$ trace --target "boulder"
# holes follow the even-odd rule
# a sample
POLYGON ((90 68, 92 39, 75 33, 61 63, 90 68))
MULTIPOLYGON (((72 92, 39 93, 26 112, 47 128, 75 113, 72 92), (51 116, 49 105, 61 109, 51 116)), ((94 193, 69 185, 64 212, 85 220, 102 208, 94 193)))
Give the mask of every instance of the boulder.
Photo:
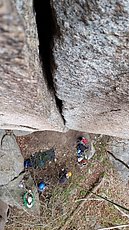
POLYGON ((43 74, 41 64, 39 58, 39 53, 38 48, 39 44, 38 40, 37 29, 35 21, 35 17, 33 7, 33 1, 31 0, 27 1, 23 0, 19 1, 20 0, 5 0, 7 1, 1 0, 0 3, 0 22, 1 20, 0 29, 1 32, 0 49, 0 99, 1 97, 0 104, 1 111, 0 114, 0 128, 3 129, 19 130, 28 131, 32 132, 40 130, 49 130, 62 131, 64 127, 64 124, 57 107, 53 93, 48 90, 47 84, 43 74))
POLYGON ((62 1, 54 0, 47 1, 17 0, 0 0, 1 37, 0 50, 0 85, 1 99, 0 128, 7 129, 29 131, 31 132, 41 130, 63 131, 69 129, 93 133, 103 134, 125 138, 129 138, 129 95, 128 91, 129 87, 128 71, 129 67, 129 41, 128 37, 129 15, 129 0, 119 0, 115 1, 101 0, 76 0, 71 2, 67 0, 62 1))
POLYGON ((8 211, 8 207, 9 208, 7 204, 1 200, 0 201, 0 230, 4 230, 4 227, 7 220, 8 211))
POLYGON ((1 130, 0 133, 0 143, 1 141, 0 155, 0 199, 5 202, 9 205, 13 207, 14 206, 21 209, 25 209, 24 205, 23 204, 23 196, 27 189, 28 190, 32 190, 34 194, 35 198, 35 204, 33 208, 31 208, 30 212, 34 213, 33 214, 38 216, 40 211, 39 208, 39 196, 37 190, 37 189, 31 176, 29 172, 24 172, 24 160, 14 135, 13 132, 9 131, 4 132, 6 131, 1 130), (25 186, 21 187, 20 184, 24 179, 24 185, 25 186))
POLYGON ((126 183, 128 183, 129 179, 129 141, 128 139, 112 138, 109 143, 109 145, 108 149, 115 157, 115 158, 110 154, 109 153, 109 157, 111 161, 119 173, 119 174, 126 183), (123 161, 125 164, 125 165, 122 163, 123 161))
POLYGON ((109 0, 86 0, 88 1, 80 0, 71 1, 67 0, 62 1, 52 0, 51 4, 55 11, 58 25, 60 29, 60 38, 55 38, 54 55, 57 67, 54 75, 54 79, 57 95, 63 104, 63 114, 67 127, 70 129, 78 130, 86 132, 103 134, 125 138, 129 138, 129 79, 128 75, 129 63, 129 41, 128 37, 129 15, 129 0, 107 1, 109 0))
POLYGON ((14 135, 17 136, 24 136, 28 135, 32 133, 31 131, 27 131, 17 130, 13 130, 14 135))
POLYGON ((29 212, 31 214, 36 215, 34 216, 39 216, 40 212, 39 201, 39 195, 37 191, 37 189, 31 176, 30 173, 24 173, 20 175, 16 178, 14 180, 9 182, 8 185, 0 186, 0 196, 1 200, 5 201, 7 204, 13 207, 15 206, 19 209, 22 209, 29 212), (31 190, 33 192, 35 199, 34 206, 30 209, 28 209, 24 206, 23 201, 23 197, 25 193, 27 190, 31 190), (24 187, 22 187, 20 186, 22 182, 24 183, 24 187))
POLYGON ((0 185, 4 185, 7 184, 16 177, 23 171, 24 167, 24 160, 21 154, 19 147, 13 134, 7 135, 9 134, 6 134, 2 137, 1 141, 0 156, 0 176, 1 174, 0 181, 0 185))

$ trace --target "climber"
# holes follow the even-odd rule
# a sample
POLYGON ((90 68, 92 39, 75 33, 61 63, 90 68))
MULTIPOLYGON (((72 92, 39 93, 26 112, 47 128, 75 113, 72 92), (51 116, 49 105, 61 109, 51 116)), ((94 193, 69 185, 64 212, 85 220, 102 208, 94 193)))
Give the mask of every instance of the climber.
POLYGON ((77 153, 78 163, 81 165, 85 165, 87 163, 86 154, 86 153, 89 149, 89 141, 84 137, 80 137, 79 139, 78 137, 77 146, 77 153))
POLYGON ((83 144, 80 142, 77 146, 77 151, 78 157, 82 155, 85 151, 89 149, 89 148, 88 144, 87 146, 83 144))
POLYGON ((59 183, 61 183, 62 184, 67 182, 68 180, 72 175, 71 171, 67 171, 67 170, 63 168, 63 170, 62 168, 60 172, 59 173, 59 183))

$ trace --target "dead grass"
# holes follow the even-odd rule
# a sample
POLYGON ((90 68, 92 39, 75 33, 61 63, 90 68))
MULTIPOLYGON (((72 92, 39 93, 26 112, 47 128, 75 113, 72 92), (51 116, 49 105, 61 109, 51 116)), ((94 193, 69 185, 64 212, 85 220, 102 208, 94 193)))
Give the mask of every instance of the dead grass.
MULTIPOLYGON (((5 229, 6 230, 43 230, 59 230, 61 226, 63 226, 66 220, 70 216, 72 212, 78 205, 77 200, 84 198, 87 192, 92 186, 98 177, 104 172, 104 182, 100 189, 97 192, 98 194, 105 195, 109 198, 119 203, 129 207, 129 194, 127 186, 122 182, 117 173, 112 167, 108 159, 108 156, 106 152, 108 137, 97 136, 95 145, 96 153, 94 157, 89 162, 85 167, 81 168, 76 164, 76 160, 75 145, 73 144, 71 148, 65 142, 61 148, 61 143, 57 143, 56 148, 57 153, 58 157, 58 162, 56 165, 56 170, 52 170, 55 168, 55 165, 48 167, 48 170, 40 172, 40 177, 46 178, 50 182, 47 190, 45 194, 40 197, 41 213, 40 217, 38 219, 33 217, 28 216, 23 210, 12 209, 10 217, 5 229), (58 169, 64 165, 71 170, 73 175, 68 184, 62 186, 58 184, 58 169), (61 149, 64 152, 61 156, 61 149)), ((70 223, 66 230, 93 230, 97 229, 101 227, 106 227, 113 226, 119 224, 129 224, 129 220, 128 217, 123 216, 114 206, 105 201, 99 199, 92 195, 91 200, 87 200, 84 205, 75 217, 70 223)), ((39 172, 34 172, 36 180, 38 181, 39 177, 38 178, 39 172)), ((26 146, 30 146, 28 145, 25 139, 26 146)), ((93 134, 91 138, 94 138, 93 134)), ((25 151, 28 149, 25 147, 25 151)), ((62 137, 63 140, 66 139, 62 137)), ((30 148, 34 148, 33 146, 30 148)), ((36 150, 37 152, 37 145, 36 150)))

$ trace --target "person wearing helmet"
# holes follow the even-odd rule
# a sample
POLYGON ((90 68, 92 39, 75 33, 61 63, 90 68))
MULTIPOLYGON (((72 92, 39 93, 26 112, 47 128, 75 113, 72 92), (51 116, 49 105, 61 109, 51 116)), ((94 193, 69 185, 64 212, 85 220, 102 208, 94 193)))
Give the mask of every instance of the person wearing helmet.
POLYGON ((62 184, 67 182, 67 181, 72 175, 71 171, 67 171, 67 170, 63 168, 63 170, 62 168, 60 172, 59 173, 59 183, 61 183, 62 184))

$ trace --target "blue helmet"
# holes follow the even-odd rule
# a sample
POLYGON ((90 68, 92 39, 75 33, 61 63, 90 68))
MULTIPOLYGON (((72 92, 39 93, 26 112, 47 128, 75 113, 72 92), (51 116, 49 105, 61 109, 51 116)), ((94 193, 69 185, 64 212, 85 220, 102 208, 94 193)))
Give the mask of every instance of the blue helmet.
POLYGON ((44 182, 40 182, 38 185, 38 189, 41 193, 45 188, 46 186, 44 182))

